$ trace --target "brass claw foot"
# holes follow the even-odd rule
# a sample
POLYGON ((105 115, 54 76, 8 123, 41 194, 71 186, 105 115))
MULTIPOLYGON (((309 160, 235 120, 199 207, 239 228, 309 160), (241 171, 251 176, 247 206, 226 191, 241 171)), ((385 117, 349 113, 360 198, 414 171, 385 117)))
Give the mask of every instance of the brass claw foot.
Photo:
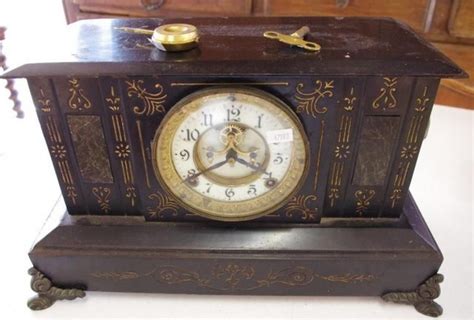
POLYGON ((42 310, 47 308, 54 304, 55 301, 60 300, 72 300, 78 298, 82 298, 85 296, 85 292, 80 289, 63 289, 53 286, 52 281, 39 271, 33 267, 28 270, 28 273, 32 276, 31 283, 31 289, 39 294, 33 297, 29 300, 27 304, 30 309, 35 310, 42 310))
POLYGON ((415 309, 420 313, 432 317, 438 317, 442 315, 443 311, 442 307, 433 300, 440 296, 440 284, 444 279, 443 275, 439 274, 435 274, 417 287, 416 291, 410 292, 393 292, 382 295, 382 299, 387 302, 392 302, 402 304, 414 305, 415 309))

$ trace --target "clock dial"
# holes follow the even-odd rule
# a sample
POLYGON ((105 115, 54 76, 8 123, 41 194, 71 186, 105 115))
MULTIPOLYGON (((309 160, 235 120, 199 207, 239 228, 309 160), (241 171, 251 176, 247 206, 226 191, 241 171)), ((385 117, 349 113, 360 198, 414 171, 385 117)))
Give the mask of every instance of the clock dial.
POLYGON ((242 88, 218 88, 203 90, 186 97, 170 110, 157 131, 154 144, 155 171, 162 185, 180 201, 183 206, 195 213, 212 219, 233 221, 253 219, 277 209, 296 191, 305 174, 308 155, 306 140, 300 122, 287 105, 273 96, 258 90, 242 88))

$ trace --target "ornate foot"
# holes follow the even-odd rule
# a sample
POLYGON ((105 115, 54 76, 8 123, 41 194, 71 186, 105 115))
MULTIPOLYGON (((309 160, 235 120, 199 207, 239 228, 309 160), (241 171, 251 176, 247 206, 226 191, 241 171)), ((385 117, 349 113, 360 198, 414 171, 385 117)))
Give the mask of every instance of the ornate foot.
POLYGON ((38 295, 30 299, 27 304, 30 309, 35 310, 42 310, 47 308, 51 306, 55 301, 60 300, 72 300, 76 298, 82 298, 85 296, 85 292, 80 289, 63 289, 53 286, 51 281, 43 274, 33 267, 28 270, 28 273, 32 276, 31 283, 31 289, 39 294, 38 295))
POLYGON ((443 275, 439 274, 435 274, 417 287, 416 291, 410 292, 394 292, 385 294, 381 297, 384 301, 404 304, 413 305, 417 311, 425 315, 433 317, 439 317, 443 312, 442 307, 433 300, 440 296, 440 284, 444 279, 443 275))

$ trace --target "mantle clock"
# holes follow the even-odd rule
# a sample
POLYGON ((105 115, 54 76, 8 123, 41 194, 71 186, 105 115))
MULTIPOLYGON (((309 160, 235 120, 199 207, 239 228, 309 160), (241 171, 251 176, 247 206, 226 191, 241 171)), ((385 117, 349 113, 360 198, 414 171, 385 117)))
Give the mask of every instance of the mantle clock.
POLYGON ((86 290, 210 294, 380 296, 386 301, 411 304, 424 315, 439 316, 443 309, 433 301, 440 293, 442 255, 408 190, 428 124, 440 78, 466 76, 463 71, 407 27, 391 19, 311 17, 313 18, 221 18, 90 20, 70 25, 67 45, 47 53, 46 59, 10 70, 2 76, 27 79, 67 209, 60 224, 34 245, 29 255, 32 262, 32 289, 39 294, 27 303, 31 309, 46 309, 57 300, 83 297, 86 290), (177 21, 192 25, 199 31, 197 46, 183 52, 163 52, 151 45, 145 35, 123 32, 123 28, 153 28, 177 21), (320 50, 315 52, 262 37, 269 29, 288 35, 305 25, 305 40, 319 43, 320 50))

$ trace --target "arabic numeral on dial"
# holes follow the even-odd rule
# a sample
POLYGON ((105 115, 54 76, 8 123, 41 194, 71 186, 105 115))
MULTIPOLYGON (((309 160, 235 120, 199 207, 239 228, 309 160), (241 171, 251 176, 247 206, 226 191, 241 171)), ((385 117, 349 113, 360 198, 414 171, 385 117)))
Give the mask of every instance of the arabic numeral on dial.
POLYGON ((249 184, 249 190, 248 188, 247 194, 250 196, 256 196, 257 194, 257 190, 255 185, 251 184, 250 186, 249 184))
POLYGON ((212 185, 211 183, 206 183, 207 188, 205 192, 209 194, 211 189, 212 185))
POLYGON ((277 164, 282 164, 284 159, 283 158, 281 153, 277 153, 275 159, 273 159, 273 163, 279 165, 277 164))
POLYGON ((190 154, 188 150, 184 149, 179 152, 179 156, 180 156, 182 161, 186 161, 189 160, 190 156, 190 154))
POLYGON ((183 140, 188 141, 197 141, 199 137, 200 133, 198 129, 186 129, 186 138, 183 140))
POLYGON ((229 122, 233 121, 234 122, 239 122, 240 120, 239 115, 240 117, 240 110, 233 105, 232 105, 231 109, 227 109, 227 120, 225 121, 229 122))
POLYGON ((208 114, 203 112, 202 115, 203 113, 203 121, 202 125, 207 127, 209 126, 213 126, 213 116, 212 114, 208 114))
POLYGON ((187 173, 188 173, 188 177, 194 177, 196 174, 196 170, 194 169, 189 169, 187 173))
POLYGON ((231 200, 234 195, 235 197, 235 193, 233 189, 234 188, 228 188, 225 190, 225 194, 229 201, 230 200, 231 200))
POLYGON ((263 114, 259 115, 257 119, 257 123, 256 128, 260 128, 258 129, 262 128, 262 120, 263 114))

